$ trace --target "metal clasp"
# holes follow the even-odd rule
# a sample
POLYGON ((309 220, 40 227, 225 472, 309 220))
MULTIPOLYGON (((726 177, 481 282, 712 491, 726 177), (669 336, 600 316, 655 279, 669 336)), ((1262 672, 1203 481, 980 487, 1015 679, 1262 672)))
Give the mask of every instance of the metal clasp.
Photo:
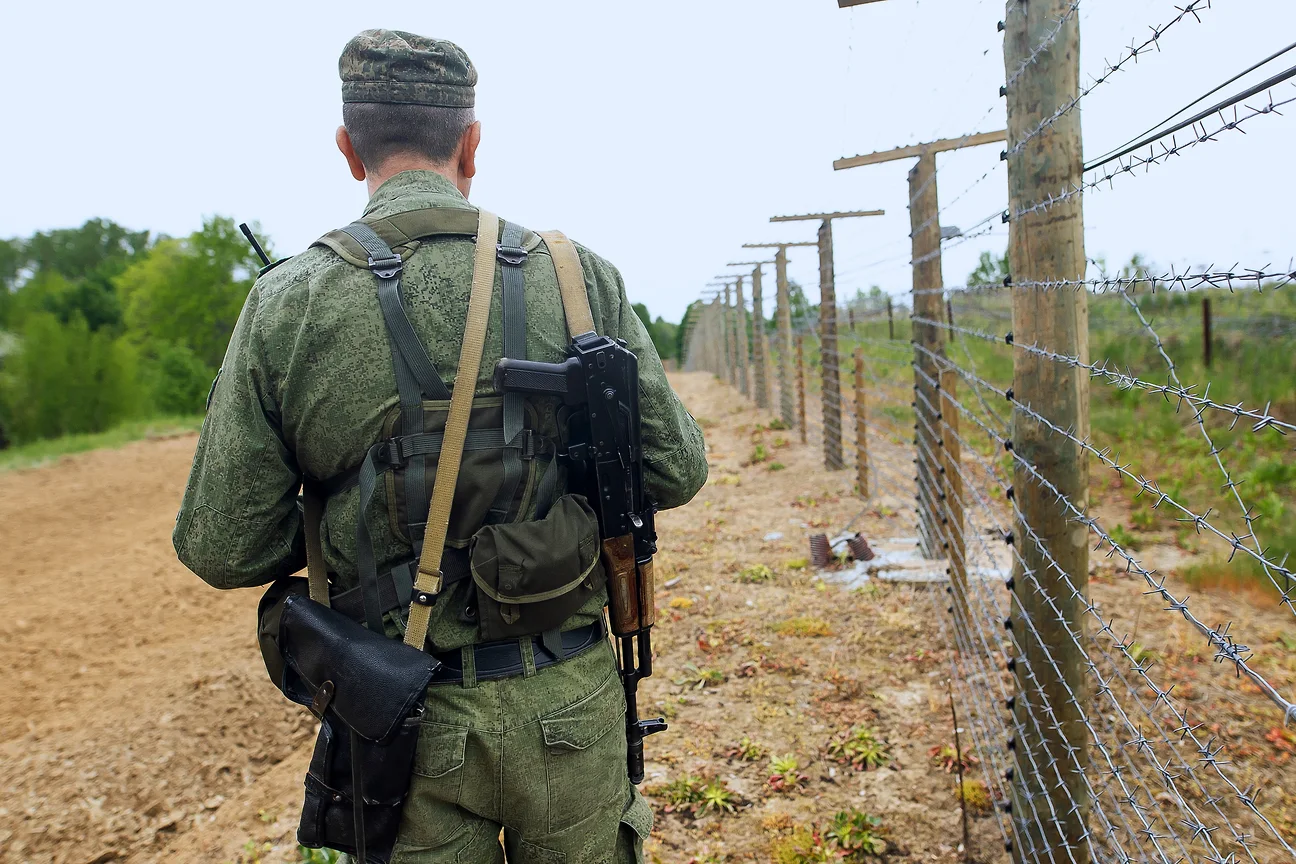
POLYGON ((497 244, 497 258, 504 263, 513 266, 519 266, 523 264, 528 257, 528 253, 524 248, 517 246, 506 246, 503 244, 497 244))
POLYGON ((375 275, 382 279, 390 279, 396 277, 401 271, 403 267, 403 263, 401 259, 397 254, 389 258, 375 259, 371 255, 368 259, 368 266, 375 275))

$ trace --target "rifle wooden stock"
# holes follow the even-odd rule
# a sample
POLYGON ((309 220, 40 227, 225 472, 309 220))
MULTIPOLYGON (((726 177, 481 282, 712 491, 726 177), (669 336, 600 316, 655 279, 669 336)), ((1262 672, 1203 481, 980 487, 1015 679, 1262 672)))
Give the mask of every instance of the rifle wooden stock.
POLYGON ((612 633, 619 637, 634 635, 640 630, 640 586, 634 583, 639 582, 634 553, 633 536, 629 534, 604 540, 602 546, 602 556, 607 575, 612 633))
POLYGON ((640 626, 645 629, 652 627, 655 623, 655 579, 653 562, 651 558, 637 564, 640 626))

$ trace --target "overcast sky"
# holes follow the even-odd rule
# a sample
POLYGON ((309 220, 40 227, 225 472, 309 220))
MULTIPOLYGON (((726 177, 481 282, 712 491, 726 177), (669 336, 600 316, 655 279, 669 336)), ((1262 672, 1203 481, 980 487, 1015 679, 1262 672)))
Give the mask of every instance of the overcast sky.
MULTIPOLYGON (((10 3, 0 15, 7 36, 0 60, 6 122, 0 150, 4 172, 0 237, 75 225, 96 216, 177 236, 193 231, 209 213, 259 221, 280 254, 291 254, 358 215, 366 198, 332 143, 341 112, 336 62, 343 43, 362 28, 390 27, 453 40, 465 48, 480 70, 478 113, 485 129, 472 200, 537 230, 558 227, 613 261, 623 271, 631 298, 674 321, 727 261, 751 259, 742 242, 814 239, 813 223, 770 225, 771 215, 840 209, 885 209, 887 216, 837 223, 838 297, 875 283, 897 295, 910 288, 906 175, 913 160, 834 173, 833 158, 1003 126, 1002 0, 893 0, 842 10, 831 0, 663 0, 653 3, 568 0, 469 2, 127 3, 10 3)), ((1137 252, 1164 266, 1286 263, 1293 254, 1295 104, 1286 116, 1263 116, 1142 176, 1128 176, 1086 198, 1087 252, 1117 265, 1137 252)), ((1265 55, 1296 40, 1296 4, 1289 0, 1216 0, 1200 21, 1179 23, 1162 38, 1162 48, 1103 85, 1082 103, 1085 151, 1094 156, 1130 138, 1265 55)), ((966 228, 1007 204, 999 144, 938 156, 942 223, 966 228)), ((1082 76, 1095 75, 1128 44, 1174 16, 1174 0, 1089 0, 1081 7, 1082 76)), ((1006 230, 949 248, 943 260, 946 284, 961 284, 982 250, 1004 250, 1006 230)), ((791 274, 817 295, 815 250, 793 249, 791 274)), ((1227 91, 1291 66, 1296 51, 1227 91)), ((1296 96, 1289 82, 1275 96, 1296 96)))

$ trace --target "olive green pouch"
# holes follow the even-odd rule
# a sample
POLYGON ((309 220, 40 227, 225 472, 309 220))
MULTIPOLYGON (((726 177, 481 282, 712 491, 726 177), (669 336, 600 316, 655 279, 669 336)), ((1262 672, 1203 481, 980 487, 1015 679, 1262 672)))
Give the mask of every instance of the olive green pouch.
POLYGON ((601 561, 598 520, 584 495, 568 494, 560 497, 542 520, 484 526, 474 535, 470 548, 471 570, 479 598, 479 624, 483 641, 495 641, 540 633, 557 627, 586 602, 607 580, 601 561))

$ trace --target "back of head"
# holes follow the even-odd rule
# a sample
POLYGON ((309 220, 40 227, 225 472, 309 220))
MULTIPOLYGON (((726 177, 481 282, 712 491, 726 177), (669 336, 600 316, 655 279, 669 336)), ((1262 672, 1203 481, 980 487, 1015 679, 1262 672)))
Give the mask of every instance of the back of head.
POLYGON ((376 168, 395 155, 414 155, 439 164, 452 159, 463 135, 475 121, 475 90, 477 71, 463 50, 451 42, 427 38, 403 31, 365 30, 346 44, 339 61, 343 100, 343 122, 357 155, 366 166, 376 168))

